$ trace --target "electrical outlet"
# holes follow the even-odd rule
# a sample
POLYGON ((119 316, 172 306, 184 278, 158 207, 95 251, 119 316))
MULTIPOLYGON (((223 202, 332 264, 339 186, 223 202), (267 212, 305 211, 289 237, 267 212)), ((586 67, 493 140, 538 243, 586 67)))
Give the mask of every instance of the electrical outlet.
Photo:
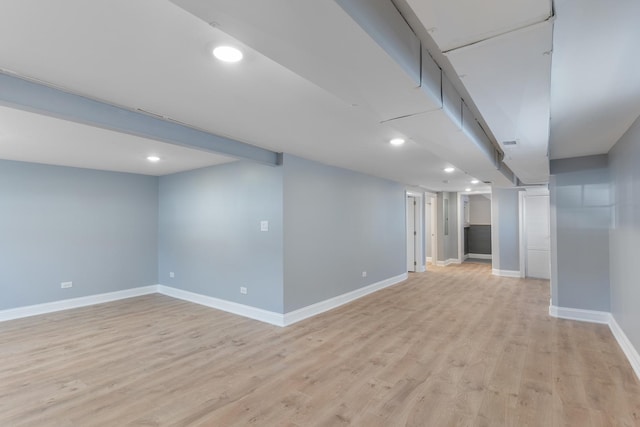
POLYGON ((367 272, 365 271, 362 272, 362 277, 367 277, 367 272))
POLYGON ((61 288, 65 289, 66 288, 70 288, 74 285, 73 284, 70 280, 69 282, 62 282, 61 284, 61 288))
POLYGON ((169 272, 169 277, 171 278, 175 278, 175 273, 173 272, 169 272))
POLYGON ((247 288, 245 287, 240 287, 240 292, 241 294, 245 294, 246 296, 247 292, 247 288))

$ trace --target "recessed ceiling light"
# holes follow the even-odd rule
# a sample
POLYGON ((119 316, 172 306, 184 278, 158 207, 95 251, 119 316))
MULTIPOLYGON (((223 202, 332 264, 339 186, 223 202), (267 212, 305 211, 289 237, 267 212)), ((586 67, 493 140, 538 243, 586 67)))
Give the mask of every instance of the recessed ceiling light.
POLYGON ((404 144, 405 142, 405 140, 401 138, 394 138, 389 141, 390 144, 394 146, 400 146, 404 144))
POLYGON ((479 182, 480 181, 476 179, 472 179, 474 180, 471 180, 471 184, 478 184, 479 182))
POLYGON ((455 171, 455 168, 451 167, 448 167, 443 170, 447 173, 451 173, 455 171))
POLYGON ((161 157, 155 156, 151 155, 153 156, 148 156, 147 159, 148 161, 153 162, 157 162, 161 159, 159 158, 161 157))
POLYGON ((243 59, 243 54, 239 49, 229 46, 219 46, 213 49, 213 55, 218 59, 225 62, 237 62, 243 59))
POLYGON ((465 192, 470 192, 471 190, 471 188, 465 188, 465 192))

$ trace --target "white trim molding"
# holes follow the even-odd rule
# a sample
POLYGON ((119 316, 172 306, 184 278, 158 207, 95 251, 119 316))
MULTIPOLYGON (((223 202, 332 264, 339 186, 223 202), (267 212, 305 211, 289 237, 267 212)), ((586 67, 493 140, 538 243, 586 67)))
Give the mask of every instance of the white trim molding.
POLYGON ((549 308, 549 312, 550 316, 563 319, 581 321, 593 323, 609 324, 612 318, 611 313, 607 312, 561 307, 550 305, 549 308))
POLYGON ((0 322, 32 316, 88 306, 156 293, 231 313, 281 327, 290 325, 297 322, 348 303, 377 291, 404 281, 408 278, 408 273, 404 273, 346 293, 285 314, 270 311, 234 302, 162 285, 154 285, 58 301, 4 310, 0 310, 0 322))
POLYGON ((408 273, 405 273, 392 277, 335 297, 283 314, 229 301, 178 289, 158 284, 158 292, 165 295, 246 317, 281 327, 287 326, 348 303, 377 291, 404 281, 408 278, 408 273))
POLYGON ((611 320, 609 326, 613 334, 617 341, 630 363, 637 377, 640 381, 640 355, 637 350, 630 341, 613 316, 611 316, 611 320))
POLYGON ((521 278, 521 274, 520 271, 512 270, 508 270, 492 269, 492 275, 504 277, 517 278, 521 278))
POLYGON ((445 267, 452 264, 461 264, 461 263, 460 259, 457 259, 451 258, 444 261, 439 261, 439 259, 436 263, 436 265, 441 267, 445 267))
POLYGON ((61 311, 70 309, 83 307, 130 298, 145 295, 157 293, 157 285, 148 286, 81 297, 27 306, 4 310, 0 310, 0 321, 5 321, 61 311))
POLYGON ((284 326, 283 321, 283 314, 258 308, 251 306, 221 299, 196 293, 163 285, 158 285, 158 293, 171 297, 227 312, 267 323, 278 326, 284 326))
POLYGON ((284 314, 283 326, 287 326, 338 307, 375 292, 394 285, 404 281, 408 278, 408 273, 404 273, 384 280, 329 299, 307 306, 284 314))
POLYGON ((569 308, 549 305, 549 314, 553 317, 570 320, 581 321, 608 325, 612 333, 628 360, 638 379, 640 379, 640 355, 617 322, 611 313, 607 312, 569 308))
POLYGON ((467 258, 484 259, 490 260, 491 258, 492 260, 492 254, 480 254, 470 253, 466 255, 467 258))

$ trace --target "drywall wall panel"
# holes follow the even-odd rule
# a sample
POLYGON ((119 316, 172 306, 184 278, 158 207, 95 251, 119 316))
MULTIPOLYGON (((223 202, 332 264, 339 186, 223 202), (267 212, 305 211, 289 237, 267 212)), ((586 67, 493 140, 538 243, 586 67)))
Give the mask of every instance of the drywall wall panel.
POLYGON ((491 225, 491 198, 483 195, 469 195, 469 224, 474 225, 491 225))
POLYGON ((406 273, 405 187, 398 183, 326 165, 284 154, 284 289, 285 313, 406 273))
POLYGON ((556 172, 549 186, 551 208, 553 212, 550 232, 555 235, 555 245, 552 244, 552 293, 557 297, 553 304, 562 307, 602 311, 610 311, 609 260, 609 229, 611 222, 611 205, 608 167, 601 162, 595 162, 588 158, 584 159, 584 168, 576 167, 574 159, 552 161, 556 172), (565 162, 572 167, 561 166, 565 162), (568 172, 558 172, 562 170, 571 170, 568 172))
POLYGON ((520 243, 519 228, 519 193, 517 189, 507 189, 494 187, 492 191, 491 205, 492 217, 492 259, 493 269, 505 271, 520 271, 519 247, 520 243))
POLYGON ((0 160, 0 310, 157 284, 157 223, 158 181, 156 177, 0 160), (61 289, 61 282, 72 282, 72 288, 61 289))
POLYGON ((272 167, 249 162, 235 162, 161 177, 159 187, 160 198, 159 209, 159 282, 168 286, 280 313, 283 309, 282 283, 283 279, 282 171, 282 167, 272 167), (268 229, 262 232, 261 225, 264 220, 268 229), (241 294, 240 287, 247 288, 247 294, 241 294))
POLYGON ((640 350, 640 282, 640 263, 638 263, 638 248, 640 244, 640 167, 640 119, 635 122, 609 153, 609 164, 611 173, 613 218, 610 239, 610 257, 611 311, 616 320, 634 346, 636 350, 640 350))

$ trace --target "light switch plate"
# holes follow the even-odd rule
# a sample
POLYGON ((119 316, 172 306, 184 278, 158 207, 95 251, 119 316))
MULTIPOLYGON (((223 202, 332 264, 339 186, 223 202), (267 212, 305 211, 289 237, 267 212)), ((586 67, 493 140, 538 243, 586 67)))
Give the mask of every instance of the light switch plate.
POLYGON ((269 222, 265 220, 264 220, 260 222, 260 230, 264 232, 269 230, 269 222))

